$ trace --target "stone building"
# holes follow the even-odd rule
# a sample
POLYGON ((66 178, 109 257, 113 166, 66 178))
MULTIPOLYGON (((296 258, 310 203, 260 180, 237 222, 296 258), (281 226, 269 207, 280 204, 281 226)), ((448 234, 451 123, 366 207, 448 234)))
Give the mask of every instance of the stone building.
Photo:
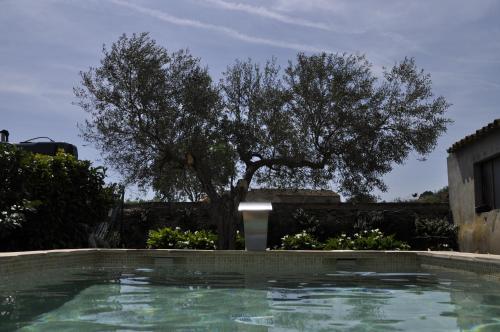
POLYGON ((500 254, 500 119, 496 119, 491 123, 452 145, 448 150, 448 174, 450 205, 455 223, 459 226, 458 242, 461 251, 500 254))

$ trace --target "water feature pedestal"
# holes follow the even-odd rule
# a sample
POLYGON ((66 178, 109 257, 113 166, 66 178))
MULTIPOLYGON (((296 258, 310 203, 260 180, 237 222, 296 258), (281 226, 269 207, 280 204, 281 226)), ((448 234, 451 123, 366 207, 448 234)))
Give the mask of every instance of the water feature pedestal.
POLYGON ((269 202, 241 202, 237 210, 243 213, 245 241, 245 247, 247 251, 265 251, 267 247, 267 241, 268 219, 269 211, 272 211, 272 204, 269 202))

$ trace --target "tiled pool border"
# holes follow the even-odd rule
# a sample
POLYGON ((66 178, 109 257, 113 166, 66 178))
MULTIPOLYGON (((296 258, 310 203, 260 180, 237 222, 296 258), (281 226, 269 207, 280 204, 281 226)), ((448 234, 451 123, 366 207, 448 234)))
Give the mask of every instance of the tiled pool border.
POLYGON ((0 279, 6 278, 11 279, 20 276, 35 275, 46 270, 55 270, 63 268, 95 267, 102 268, 145 267, 166 267, 185 268, 211 272, 234 272, 262 274, 267 273, 306 273, 344 271, 405 272, 414 272, 428 268, 443 268, 476 273, 482 276, 500 279, 500 255, 478 254, 454 252, 400 251, 270 251, 262 252, 228 251, 178 250, 105 249, 67 249, 63 250, 0 253, 0 279))

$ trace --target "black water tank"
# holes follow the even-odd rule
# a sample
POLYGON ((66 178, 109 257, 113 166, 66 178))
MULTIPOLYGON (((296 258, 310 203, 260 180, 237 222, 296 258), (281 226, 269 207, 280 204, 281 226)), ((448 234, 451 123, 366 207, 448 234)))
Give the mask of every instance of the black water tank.
POLYGON ((77 147, 72 144, 64 142, 56 142, 51 140, 48 142, 30 142, 35 139, 30 140, 14 144, 17 147, 30 152, 35 153, 47 155, 55 156, 59 150, 63 150, 65 153, 73 155, 76 158, 78 158, 78 154, 77 147))

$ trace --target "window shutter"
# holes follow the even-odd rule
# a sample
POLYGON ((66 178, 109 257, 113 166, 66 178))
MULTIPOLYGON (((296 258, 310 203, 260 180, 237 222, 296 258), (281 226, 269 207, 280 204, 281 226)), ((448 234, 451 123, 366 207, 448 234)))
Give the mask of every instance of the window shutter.
POLYGON ((494 204, 493 208, 496 209, 500 209, 500 157, 497 157, 497 158, 493 160, 493 186, 494 200, 494 204))
POLYGON ((494 208, 494 188, 493 183, 494 185, 493 179, 494 181, 493 174, 493 160, 488 160, 490 161, 485 162, 481 165, 482 185, 482 190, 483 204, 487 206, 490 210, 494 208))

